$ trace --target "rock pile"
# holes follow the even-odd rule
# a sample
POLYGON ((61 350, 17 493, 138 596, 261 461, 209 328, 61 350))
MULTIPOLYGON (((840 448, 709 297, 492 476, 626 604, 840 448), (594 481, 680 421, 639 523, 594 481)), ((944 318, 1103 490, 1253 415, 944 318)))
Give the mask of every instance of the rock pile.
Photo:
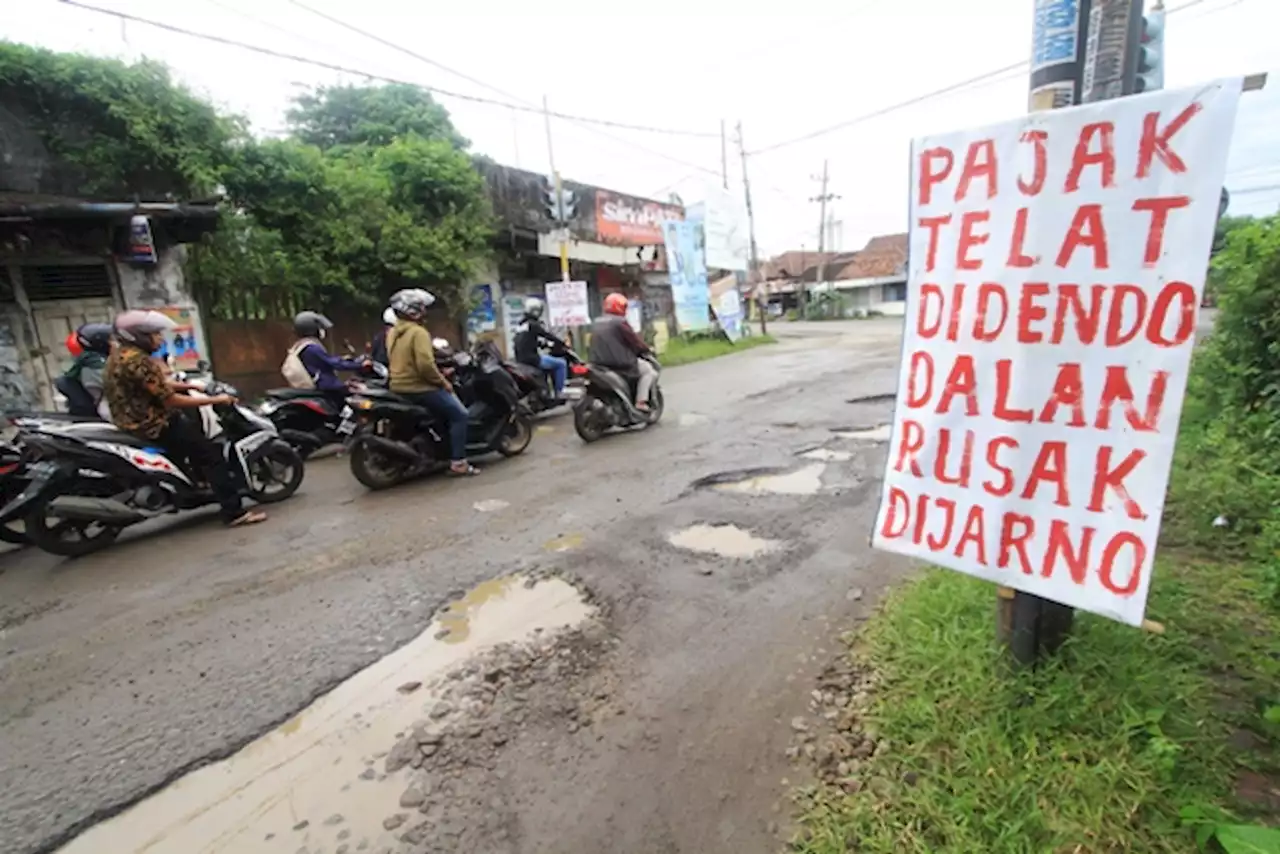
POLYGON ((888 750, 888 740, 879 737, 873 725, 865 719, 878 678, 869 667, 855 662, 846 654, 826 667, 818 678, 809 703, 810 716, 801 716, 791 720, 791 728, 795 734, 792 745, 787 748, 787 757, 796 762, 805 761, 812 766, 818 779, 825 784, 838 787, 851 794, 861 791, 865 784, 864 764, 867 760, 888 750))

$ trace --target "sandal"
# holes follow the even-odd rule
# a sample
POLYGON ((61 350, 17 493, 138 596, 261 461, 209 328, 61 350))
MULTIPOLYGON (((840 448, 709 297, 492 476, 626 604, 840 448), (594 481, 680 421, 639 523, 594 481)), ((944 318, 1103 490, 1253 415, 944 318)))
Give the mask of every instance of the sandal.
POLYGON ((260 511, 252 510, 244 513, 235 519, 226 523, 227 527, 231 528, 257 524, 267 520, 267 514, 260 511))
POLYGON ((481 470, 473 466, 468 463, 465 468, 457 469, 451 466, 448 470, 449 477, 466 477, 478 475, 481 470))

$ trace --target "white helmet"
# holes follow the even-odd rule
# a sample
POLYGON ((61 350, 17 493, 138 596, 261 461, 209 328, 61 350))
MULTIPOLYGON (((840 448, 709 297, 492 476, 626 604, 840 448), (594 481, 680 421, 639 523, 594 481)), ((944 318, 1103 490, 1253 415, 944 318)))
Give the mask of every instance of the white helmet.
POLYGON ((163 333, 176 328, 176 323, 168 316, 158 311, 141 309, 143 310, 129 310, 117 316, 114 323, 115 333, 118 339, 140 346, 149 345, 150 341, 144 342, 141 338, 163 333))
POLYGON ((545 307, 545 303, 542 299, 535 297, 527 297, 524 303, 524 309, 525 313, 535 318, 541 318, 545 307))
POLYGON ((417 322, 423 319, 427 310, 435 301, 434 295, 424 289, 418 288, 410 288, 398 291, 391 297, 390 306, 396 316, 417 322))
POLYGON ((383 313, 382 318, 384 325, 393 326, 397 321, 397 316, 395 312, 392 308, 388 307, 383 313))

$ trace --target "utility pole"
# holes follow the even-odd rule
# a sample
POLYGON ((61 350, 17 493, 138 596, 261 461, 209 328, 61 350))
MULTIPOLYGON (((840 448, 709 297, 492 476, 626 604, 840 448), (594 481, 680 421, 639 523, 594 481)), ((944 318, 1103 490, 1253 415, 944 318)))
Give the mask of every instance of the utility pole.
MULTIPOLYGON (((816 281, 821 282, 825 280, 826 266, 825 262, 827 222, 827 203, 840 197, 828 192, 829 175, 828 168, 828 161, 824 160, 822 176, 813 176, 814 180, 821 180, 821 193, 817 196, 811 197, 810 201, 817 201, 820 205, 819 237, 818 248, 819 255, 816 281)), ((801 320, 805 317, 808 301, 807 284, 803 280, 802 273, 800 309, 801 320)))
MULTIPOLYGON (((738 121, 736 128, 739 153, 741 158, 746 210, 748 219, 750 247, 749 280, 759 277, 760 281, 755 283, 755 288, 762 290, 766 288, 760 269, 754 222, 754 217, 747 165, 747 156, 743 137, 742 122, 738 121)), ((768 294, 761 302, 757 294, 753 294, 761 324, 761 334, 767 334, 768 294)))
POLYGON ((727 190, 729 186, 727 167, 727 145, 726 122, 722 118, 720 123, 721 137, 722 182, 723 189, 727 190))
POLYGON ((564 208, 563 190, 560 173, 556 170, 553 152, 550 112, 547 98, 544 94, 543 99, 544 117, 546 129, 549 164, 552 172, 556 197, 556 215, 560 254, 560 264, 562 280, 566 282, 570 281, 570 273, 568 253, 567 226, 564 208))

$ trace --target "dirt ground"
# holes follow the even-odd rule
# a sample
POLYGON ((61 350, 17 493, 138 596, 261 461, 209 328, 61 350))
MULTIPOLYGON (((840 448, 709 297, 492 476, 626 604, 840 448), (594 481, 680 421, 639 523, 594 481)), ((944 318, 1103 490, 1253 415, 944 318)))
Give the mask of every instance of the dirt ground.
POLYGON ((379 494, 366 494, 338 458, 314 463, 297 498, 275 509, 269 526, 231 533, 199 517, 132 537, 99 556, 72 562, 24 551, 0 555, 0 835, 6 851, 286 852, 736 852, 773 850, 784 827, 789 722, 806 708, 812 681, 845 631, 910 567, 867 548, 886 446, 874 428, 890 420, 901 320, 778 325, 781 344, 663 373, 668 412, 659 428, 583 446, 566 417, 545 419, 526 456, 488 463, 482 476, 465 482, 431 479, 379 494), (570 588, 581 601, 571 620, 560 617, 570 588), (239 773, 258 782, 250 792, 226 787, 239 773), (234 814, 234 829, 201 823, 234 814), (527 600, 485 584, 532 591, 527 600), (199 849, 181 840, 203 827, 199 849), (318 775, 321 758, 336 770, 318 775))

